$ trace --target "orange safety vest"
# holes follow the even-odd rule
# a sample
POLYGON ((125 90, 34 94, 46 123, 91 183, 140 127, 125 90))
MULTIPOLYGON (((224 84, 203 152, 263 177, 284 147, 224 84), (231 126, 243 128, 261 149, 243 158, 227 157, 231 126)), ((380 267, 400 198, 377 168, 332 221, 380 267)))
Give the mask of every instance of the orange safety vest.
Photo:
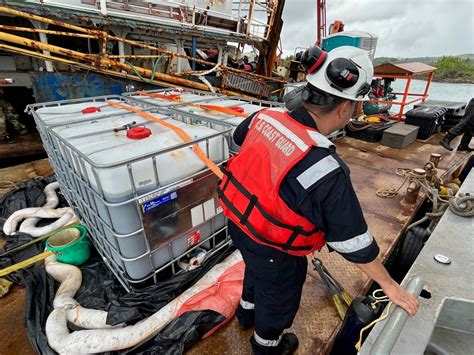
POLYGON ((324 232, 306 218, 291 210, 279 195, 280 184, 292 167, 304 158, 313 146, 318 146, 318 140, 325 139, 320 133, 297 122, 289 116, 287 112, 273 109, 266 109, 259 112, 253 119, 250 125, 249 130, 238 154, 230 159, 223 170, 224 176, 218 188, 218 197, 222 206, 224 214, 244 231, 257 243, 269 246, 296 256, 303 256, 320 249, 325 245, 324 232))

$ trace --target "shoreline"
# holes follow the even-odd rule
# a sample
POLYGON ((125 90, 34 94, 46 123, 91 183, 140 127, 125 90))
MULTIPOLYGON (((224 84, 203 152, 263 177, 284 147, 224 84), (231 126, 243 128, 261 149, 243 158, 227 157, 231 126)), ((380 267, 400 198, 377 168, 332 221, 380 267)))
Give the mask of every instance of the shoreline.
MULTIPOLYGON (((469 84, 473 85, 474 83, 474 79, 467 79, 463 78, 458 79, 446 78, 439 78, 439 79, 435 76, 432 81, 433 82, 441 83, 456 84, 469 84)), ((417 78, 414 80, 427 81, 427 78, 421 77, 417 78)))
POLYGON ((474 79, 447 79, 441 78, 443 79, 438 79, 434 78, 433 81, 434 82, 446 83, 455 84, 474 84, 474 79))

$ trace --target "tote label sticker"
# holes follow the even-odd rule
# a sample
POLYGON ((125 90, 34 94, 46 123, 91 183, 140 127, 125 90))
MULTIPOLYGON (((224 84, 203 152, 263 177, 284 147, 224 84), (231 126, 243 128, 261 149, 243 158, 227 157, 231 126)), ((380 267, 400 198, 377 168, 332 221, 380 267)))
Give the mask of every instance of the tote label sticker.
POLYGON ((161 196, 143 204, 142 206, 143 210, 145 213, 153 209, 173 200, 177 198, 178 194, 175 190, 174 192, 161 196))

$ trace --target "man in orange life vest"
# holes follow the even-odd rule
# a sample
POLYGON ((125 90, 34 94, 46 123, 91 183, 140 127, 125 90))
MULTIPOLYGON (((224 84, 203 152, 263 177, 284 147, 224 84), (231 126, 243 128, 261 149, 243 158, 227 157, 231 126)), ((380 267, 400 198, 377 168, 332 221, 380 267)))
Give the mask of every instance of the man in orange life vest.
POLYGON ((379 249, 368 228, 350 180, 348 167, 337 155, 333 144, 325 136, 345 126, 353 113, 356 101, 362 101, 368 92, 373 75, 373 65, 364 50, 352 47, 339 47, 327 53, 315 46, 303 53, 302 63, 308 71, 307 83, 302 93, 303 105, 290 112, 276 109, 265 109, 248 118, 238 126, 234 134, 234 141, 241 147, 239 153, 229 161, 218 191, 221 204, 229 221, 229 232, 236 247, 241 251, 246 267, 242 297, 236 313, 242 329, 255 328, 250 340, 255 354, 293 354, 299 344, 295 334, 282 332, 291 326, 300 302, 302 289, 307 273, 307 255, 326 245, 357 266, 380 285, 388 297, 413 316, 418 310, 418 301, 394 281, 377 258, 379 249))

